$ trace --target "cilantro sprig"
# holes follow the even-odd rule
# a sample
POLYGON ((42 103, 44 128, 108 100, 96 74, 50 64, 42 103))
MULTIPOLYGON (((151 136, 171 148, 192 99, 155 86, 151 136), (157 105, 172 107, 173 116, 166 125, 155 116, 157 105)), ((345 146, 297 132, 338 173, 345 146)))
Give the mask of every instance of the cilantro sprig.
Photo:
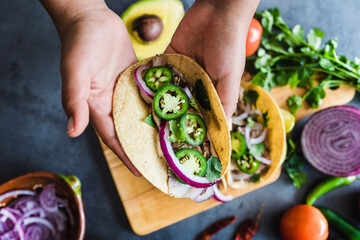
POLYGON ((324 88, 335 88, 341 85, 348 85, 360 90, 360 58, 355 58, 354 62, 343 56, 338 56, 336 52, 337 44, 337 40, 333 39, 326 42, 324 47, 321 48, 323 39, 325 35, 324 32, 317 28, 312 28, 306 36, 303 29, 300 25, 295 25, 291 30, 286 24, 277 8, 275 8, 256 13, 256 18, 259 19, 264 29, 260 47, 256 56, 248 58, 247 68, 255 74, 252 80, 253 83, 262 87, 269 92, 272 87, 289 85, 292 88, 298 87, 306 89, 304 96, 293 95, 288 99, 287 103, 291 113, 296 114, 296 111, 302 106, 303 102, 307 102, 312 108, 317 108, 325 97, 326 95, 324 88))
POLYGON ((214 182, 221 177, 222 167, 222 166, 219 159, 213 156, 212 156, 208 159, 207 164, 206 178, 211 182, 214 182))

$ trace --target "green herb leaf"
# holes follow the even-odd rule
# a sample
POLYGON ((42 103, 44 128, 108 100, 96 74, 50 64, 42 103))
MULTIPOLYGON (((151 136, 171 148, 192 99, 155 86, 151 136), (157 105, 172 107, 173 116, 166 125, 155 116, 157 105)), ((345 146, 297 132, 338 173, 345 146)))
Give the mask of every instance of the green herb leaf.
POLYGON ((144 119, 144 123, 145 122, 152 127, 156 128, 156 125, 153 119, 152 114, 150 114, 144 119))
POLYGON ((262 114, 263 120, 262 124, 264 128, 267 128, 268 127, 268 123, 270 119, 270 116, 268 116, 268 111, 267 111, 262 114))
POLYGON ((254 183, 257 182, 261 181, 260 180, 260 174, 254 174, 254 175, 250 177, 250 181, 254 183))
POLYGON ((307 103, 312 107, 310 108, 315 108, 319 107, 322 102, 322 99, 324 99, 326 95, 325 89, 324 91, 322 84, 312 88, 307 94, 308 94, 305 99, 307 103))
POLYGON ((265 150, 265 146, 264 143, 258 143, 260 144, 253 145, 250 147, 249 152, 252 155, 258 157, 262 155, 265 150))
POLYGON ((244 91, 243 97, 244 101, 245 101, 251 104, 256 107, 256 103, 259 96, 258 92, 253 90, 249 90, 245 92, 244 91))
POLYGON ((284 86, 288 84, 289 78, 289 72, 287 71, 281 71, 275 76, 275 80, 277 84, 277 85, 282 86, 284 86))
POLYGON ((222 167, 220 162, 219 159, 213 156, 212 156, 208 159, 207 164, 207 170, 206 175, 207 179, 211 182, 217 182, 215 181, 221 177, 222 167))
POLYGON ((201 80, 200 79, 196 81, 195 88, 195 97, 196 99, 205 110, 209 110, 210 112, 211 108, 210 100, 209 98, 201 80))
POLYGON ((307 177, 306 173, 302 172, 297 172, 295 173, 290 173, 289 176, 293 181, 293 185, 298 188, 300 188, 306 184, 307 177))
POLYGON ((291 89, 295 88, 299 83, 300 82, 298 78, 298 72, 296 71, 290 78, 288 82, 291 89))
POLYGON ((294 115, 296 115, 296 113, 302 106, 302 101, 303 101, 301 97, 297 95, 293 95, 289 97, 287 101, 287 104, 289 108, 289 111, 294 115))
POLYGON ((196 98, 193 97, 193 98, 189 100, 190 107, 191 105, 196 111, 200 112, 200 110, 198 104, 198 100, 197 102, 196 98))
POLYGON ((252 128, 252 127, 255 123, 255 122, 251 117, 247 117, 247 127, 252 128))
POLYGON ((302 27, 298 24, 297 25, 296 24, 292 30, 292 33, 299 38, 303 39, 304 33, 304 31, 302 27))
POLYGON ((307 36, 307 39, 308 43, 316 49, 319 49, 321 45, 322 39, 324 36, 325 35, 324 32, 317 28, 314 28, 310 30, 307 36))
POLYGON ((178 121, 176 120, 170 120, 169 123, 170 134, 169 139, 172 142, 185 142, 185 136, 183 130, 179 125, 178 121))
POLYGON ((293 182, 293 185, 298 188, 300 188, 302 186, 306 183, 306 175, 303 171, 302 173, 301 170, 303 166, 304 158, 300 155, 296 153, 290 154, 287 158, 285 166, 288 175, 293 182))
POLYGON ((321 58, 319 62, 320 66, 324 68, 325 69, 332 71, 336 70, 335 69, 335 65, 329 60, 325 58, 321 58))

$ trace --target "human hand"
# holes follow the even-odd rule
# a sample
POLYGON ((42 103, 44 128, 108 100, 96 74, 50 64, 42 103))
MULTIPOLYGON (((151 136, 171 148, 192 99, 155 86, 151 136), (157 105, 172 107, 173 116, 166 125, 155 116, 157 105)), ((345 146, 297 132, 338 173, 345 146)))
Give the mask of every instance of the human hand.
MULTIPOLYGON (((122 149, 116 135, 112 117, 112 103, 113 91, 116 80, 121 72, 126 68, 137 61, 132 45, 125 26, 120 18, 106 6, 103 1, 97 1, 98 4, 92 8, 72 6, 70 17, 68 11, 63 11, 66 16, 60 17, 57 15, 52 15, 60 37, 62 45, 61 68, 62 84, 62 102, 64 110, 68 117, 68 121, 67 134, 71 137, 77 137, 84 131, 89 122, 89 116, 94 127, 106 145, 113 150, 116 155, 120 158, 133 174, 140 177, 140 174, 132 164, 122 149)), ((68 9, 67 5, 64 9, 68 9)))
POLYGON ((177 52, 192 57, 203 67, 213 81, 225 111, 228 120, 230 119, 236 108, 239 96, 240 81, 245 64, 245 44, 249 25, 259 2, 258 0, 197 0, 185 15, 174 34, 170 44, 165 52, 172 53, 177 52))

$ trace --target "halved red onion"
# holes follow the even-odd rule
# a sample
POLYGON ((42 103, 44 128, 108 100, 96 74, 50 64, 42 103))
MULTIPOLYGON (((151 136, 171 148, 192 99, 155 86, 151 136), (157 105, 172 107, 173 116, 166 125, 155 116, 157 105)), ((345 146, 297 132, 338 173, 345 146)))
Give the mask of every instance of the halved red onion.
POLYGON ((321 111, 313 115, 307 122, 302 133, 301 140, 302 150, 306 158, 314 168, 326 174, 330 175, 343 177, 356 175, 360 173, 360 110, 354 107, 348 106, 336 106, 321 111))
POLYGON ((215 193, 213 187, 208 187, 210 188, 206 188, 201 195, 196 198, 195 199, 196 202, 199 203, 207 200, 214 196, 215 193))
POLYGON ((253 155, 255 159, 267 165, 270 165, 271 164, 271 160, 270 160, 266 158, 261 156, 257 156, 253 155))
POLYGON ((264 129, 259 137, 255 138, 250 138, 249 143, 251 144, 249 145, 254 145, 259 144, 263 142, 264 142, 265 139, 267 135, 267 129, 264 129))
POLYGON ((221 180, 221 178, 214 182, 210 182, 206 177, 202 177, 194 175, 186 171, 186 170, 179 161, 179 160, 176 156, 172 147, 172 144, 168 138, 170 133, 167 121, 162 121, 160 125, 159 131, 160 145, 168 165, 171 169, 181 180, 187 184, 196 188, 207 188, 213 185, 217 182, 221 180))
POLYGON ((213 184, 214 196, 215 200, 222 202, 229 202, 233 200, 233 196, 231 195, 225 195, 221 193, 216 183, 214 186, 213 184))
POLYGON ((150 67, 146 66, 148 65, 143 65, 135 69, 134 73, 134 77, 140 89, 140 93, 143 98, 146 102, 151 104, 155 94, 156 93, 149 88, 148 87, 142 77, 142 72, 150 67))
POLYGON ((16 197, 20 195, 36 195, 36 193, 30 190, 12 190, 14 191, 7 192, 1 195, 0 198, 0 202, 1 202, 6 199, 12 197, 16 197))

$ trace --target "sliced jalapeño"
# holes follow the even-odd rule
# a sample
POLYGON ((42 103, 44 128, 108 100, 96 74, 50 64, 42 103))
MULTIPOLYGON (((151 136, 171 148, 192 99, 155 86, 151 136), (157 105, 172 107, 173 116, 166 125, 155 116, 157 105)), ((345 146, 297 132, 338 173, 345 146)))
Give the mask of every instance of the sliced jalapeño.
POLYGON ((185 141, 189 144, 193 146, 198 146, 203 143, 204 140, 206 136, 207 132, 206 124, 201 116, 195 113, 186 113, 181 117, 180 122, 180 127, 183 129, 185 137, 185 141))
MULTIPOLYGON (((207 167, 207 161, 205 157, 198 151, 194 149, 186 148, 184 148, 176 152, 176 156, 179 160, 179 161, 184 167, 186 171, 195 175, 203 177, 206 173, 207 167)), ((176 177, 179 181, 183 183, 177 176, 176 177)))
POLYGON ((144 76, 144 80, 146 84, 151 90, 156 92, 160 88, 164 85, 169 83, 173 83, 173 74, 171 70, 167 67, 163 66, 155 66, 147 70, 144 76))
POLYGON ((246 141, 243 135, 240 134, 235 132, 232 132, 231 135, 231 157, 237 159, 238 159, 245 154, 247 148, 246 141))
POLYGON ((243 155, 241 158, 236 160, 237 165, 239 169, 243 172, 247 174, 251 174, 255 173, 258 169, 260 165, 260 162, 257 160, 251 155, 243 155))
POLYGON ((173 84, 168 84, 161 87, 156 93, 154 97, 153 104, 154 110, 158 117, 167 120, 177 119, 187 112, 189 105, 189 101, 187 96, 185 92, 179 87, 173 84))

